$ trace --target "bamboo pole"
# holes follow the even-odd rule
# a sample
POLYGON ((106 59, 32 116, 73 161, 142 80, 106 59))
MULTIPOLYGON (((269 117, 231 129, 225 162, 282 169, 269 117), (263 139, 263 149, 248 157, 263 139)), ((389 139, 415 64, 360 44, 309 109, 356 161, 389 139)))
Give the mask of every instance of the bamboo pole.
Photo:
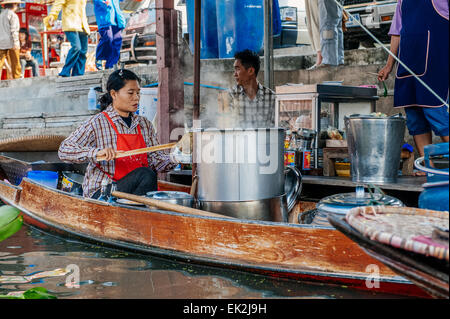
MULTIPOLYGON (((119 158, 136 155, 153 152, 172 148, 172 147, 176 146, 176 142, 172 143, 170 143, 144 148, 132 150, 131 151, 119 152, 116 154, 115 158, 119 158)), ((97 156, 97 161, 101 161, 106 160, 106 156, 97 156)))

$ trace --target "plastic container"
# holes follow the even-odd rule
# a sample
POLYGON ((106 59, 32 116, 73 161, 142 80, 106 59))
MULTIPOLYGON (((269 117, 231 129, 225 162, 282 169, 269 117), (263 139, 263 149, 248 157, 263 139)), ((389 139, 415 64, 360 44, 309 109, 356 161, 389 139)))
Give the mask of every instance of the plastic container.
POLYGON ((138 110, 138 114, 141 116, 145 117, 150 121, 153 123, 154 120, 157 112, 158 92, 158 88, 143 87, 142 89, 141 87, 141 96, 138 110))
POLYGON ((94 88, 92 87, 91 87, 88 94, 88 110, 90 111, 94 111, 97 109, 96 92, 94 88))
POLYGON ((79 195, 81 196, 83 193, 82 186, 84 178, 84 175, 79 174, 71 172, 62 172, 61 190, 74 194, 79 195))
MULTIPOLYGON (((201 43, 200 56, 201 59, 207 59, 218 58, 219 55, 218 46, 217 27, 216 0, 203 0, 201 3, 201 22, 200 39, 201 43)), ((189 36, 189 47, 192 54, 194 53, 194 47, 195 5, 195 0, 187 0, 186 4, 187 24, 189 36)))
POLYGON ((48 171, 29 171, 27 174, 27 178, 36 182, 52 188, 57 188, 59 175, 58 172, 48 171))
POLYGON ((89 89, 88 98, 88 110, 91 111, 95 111, 100 110, 100 105, 98 102, 98 95, 101 90, 101 88, 99 87, 92 87, 89 89))
MULTIPOLYGON (((254 51, 258 53, 262 52, 264 44, 264 0, 216 0, 218 45, 219 54, 219 58, 232 58, 238 52, 247 49, 254 51)), ((278 0, 273 0, 273 36, 275 37, 281 34, 281 18, 278 0)))
POLYGON ((337 175, 343 177, 349 177, 351 176, 350 171, 350 163, 341 163, 337 162, 336 164, 335 162, 335 170, 337 175))
POLYGON ((218 28, 218 38, 219 58, 233 58, 236 52, 248 49, 259 53, 263 48, 264 28, 264 13, 263 0, 216 0, 217 10, 217 25, 221 27, 218 28))
POLYGON ((415 164, 416 168, 427 173, 427 183, 423 184, 424 191, 420 194, 418 202, 419 208, 441 211, 449 211, 449 169, 448 165, 449 143, 441 143, 424 146, 424 152, 425 156, 416 160, 415 164), (444 167, 439 168, 437 167, 432 167, 430 161, 432 156, 441 156, 441 162, 445 163, 444 167), (425 163, 425 166, 420 165, 424 159, 425 163))

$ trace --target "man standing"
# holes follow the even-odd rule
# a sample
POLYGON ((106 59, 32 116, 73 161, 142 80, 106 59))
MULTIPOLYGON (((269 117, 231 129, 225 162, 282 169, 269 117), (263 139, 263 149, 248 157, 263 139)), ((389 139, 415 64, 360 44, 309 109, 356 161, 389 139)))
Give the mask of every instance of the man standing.
POLYGON ((342 24, 343 12, 341 7, 337 5, 334 0, 319 0, 319 13, 321 52, 323 57, 322 62, 323 65, 337 66, 343 64, 344 64, 344 52, 343 35, 342 24))
MULTIPOLYGON (((391 52, 396 56, 438 95, 443 101, 449 101, 449 5, 448 0, 399 0, 389 34, 391 35, 391 52)), ((432 143, 432 130, 444 142, 449 142, 449 118, 448 107, 406 70, 402 65, 398 65, 395 76, 394 107, 403 107, 406 113, 408 130, 413 137, 420 156, 424 156, 424 147, 432 143)), ((389 56, 386 66, 379 71, 378 80, 385 81, 393 69, 395 64, 394 58, 389 56)))
POLYGON ((275 93, 271 90, 265 87, 257 81, 257 76, 260 69, 260 57, 254 52, 249 50, 245 50, 235 54, 234 71, 234 76, 237 85, 231 89, 227 93, 219 98, 219 105, 222 106, 224 113, 231 113, 234 117, 233 126, 243 128, 258 128, 271 127, 275 126, 275 93))
POLYGON ((20 27, 19 18, 15 12, 18 8, 18 5, 23 1, 17 0, 5 0, 0 3, 4 8, 0 13, 0 75, 6 58, 11 65, 12 76, 15 79, 21 78, 20 49, 19 33, 20 27))
POLYGON ((49 29, 52 27, 60 12, 62 9, 62 27, 67 39, 71 44, 71 48, 69 51, 65 61, 65 65, 59 75, 64 77, 84 75, 85 71, 86 55, 88 47, 88 35, 90 34, 90 30, 86 15, 86 0, 56 0, 53 5, 50 14, 43 20, 49 29))
POLYGON ((101 37, 96 50, 96 65, 98 69, 102 69, 102 60, 106 60, 105 65, 105 69, 110 69, 117 63, 120 57, 120 52, 122 41, 121 31, 125 28, 126 22, 119 5, 119 0, 94 0, 94 10, 98 27, 98 31, 101 37))

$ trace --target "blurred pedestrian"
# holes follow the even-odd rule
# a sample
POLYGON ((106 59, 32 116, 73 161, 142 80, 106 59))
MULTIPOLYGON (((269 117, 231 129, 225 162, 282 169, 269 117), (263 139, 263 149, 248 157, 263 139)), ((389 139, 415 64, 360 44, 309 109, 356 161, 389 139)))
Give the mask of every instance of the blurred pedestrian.
POLYGON ((44 20, 45 23, 49 29, 53 26, 61 10, 62 10, 62 27, 67 39, 71 44, 71 48, 68 53, 65 61, 65 65, 59 75, 63 77, 84 75, 85 71, 86 57, 88 46, 88 35, 90 34, 90 30, 86 14, 86 0, 55 0, 50 13, 44 20))
MULTIPOLYGON (((391 40, 390 50, 396 56, 424 82, 444 101, 449 102, 449 0, 399 0, 390 30, 391 40)), ((420 156, 424 157, 424 147, 432 143, 432 130, 444 142, 449 142, 449 116, 448 107, 433 94, 400 64, 396 67, 394 98, 394 107, 403 107, 406 113, 408 130, 413 137, 420 156)), ((395 59, 389 55, 386 65, 378 72, 378 81, 385 81, 395 66, 395 59)))
POLYGON ((122 44, 122 38, 121 31, 126 27, 126 21, 120 8, 119 4, 119 0, 93 0, 94 6, 94 10, 98 27, 98 31, 100 35, 100 39, 96 51, 96 65, 97 69, 102 69, 102 60, 105 60, 105 69, 110 69, 119 61, 120 55, 120 51, 122 44))
POLYGON ((20 25, 19 18, 15 12, 18 8, 19 4, 23 2, 19 0, 5 0, 0 3, 4 9, 0 13, 0 75, 6 58, 10 64, 12 76, 15 79, 21 78, 20 51, 20 46, 19 35, 20 25))
POLYGON ((329 65, 336 66, 344 64, 344 55, 343 32, 342 26, 343 16, 343 9, 333 0, 318 0, 319 13, 320 33, 321 52, 323 57, 322 62, 323 66, 329 65))
POLYGON ((30 39, 29 34, 26 28, 21 28, 19 32, 20 50, 20 61, 22 73, 22 77, 24 77, 25 69, 27 67, 32 67, 32 73, 33 77, 39 76, 39 67, 38 63, 31 54, 32 43, 30 39))
POLYGON ((318 0, 305 0, 305 6, 307 27, 312 49, 316 52, 316 61, 314 65, 309 69, 311 70, 321 65, 322 63, 322 58, 320 40, 320 30, 319 15, 319 11, 318 0))

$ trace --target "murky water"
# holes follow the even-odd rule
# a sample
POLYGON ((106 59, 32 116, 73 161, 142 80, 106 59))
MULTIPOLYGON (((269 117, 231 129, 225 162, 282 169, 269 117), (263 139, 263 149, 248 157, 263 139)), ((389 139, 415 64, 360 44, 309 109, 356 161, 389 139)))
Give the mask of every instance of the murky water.
POLYGON ((234 271, 188 264, 150 256, 136 254, 68 240, 45 233, 25 225, 20 231, 0 244, 0 276, 21 276, 32 281, 21 283, 0 281, 0 294, 26 290, 37 286, 44 287, 59 298, 147 298, 194 299, 213 298, 217 299, 270 298, 396 298, 396 296, 357 291, 338 286, 329 286, 276 279, 234 271), (57 274, 52 277, 37 278, 42 271, 50 271, 58 268, 77 270, 69 274, 57 274), (77 283, 72 276, 79 270, 79 287, 71 287, 70 283, 77 283))

